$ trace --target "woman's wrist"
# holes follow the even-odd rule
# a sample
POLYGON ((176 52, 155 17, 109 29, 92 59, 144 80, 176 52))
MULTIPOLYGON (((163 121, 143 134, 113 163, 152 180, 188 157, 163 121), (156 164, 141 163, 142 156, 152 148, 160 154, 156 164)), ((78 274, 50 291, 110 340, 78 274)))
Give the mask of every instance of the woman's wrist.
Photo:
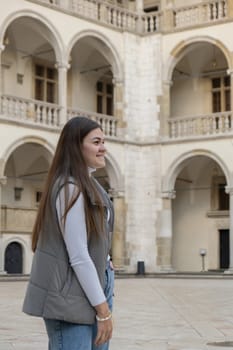
POLYGON ((112 318, 112 314, 110 311, 109 314, 107 316, 103 317, 100 317, 97 313, 96 316, 96 320, 100 322, 103 322, 111 319, 112 318))
POLYGON ((111 312, 109 308, 108 304, 106 301, 100 304, 95 306, 96 314, 99 316, 97 317, 103 318, 108 317, 111 312))

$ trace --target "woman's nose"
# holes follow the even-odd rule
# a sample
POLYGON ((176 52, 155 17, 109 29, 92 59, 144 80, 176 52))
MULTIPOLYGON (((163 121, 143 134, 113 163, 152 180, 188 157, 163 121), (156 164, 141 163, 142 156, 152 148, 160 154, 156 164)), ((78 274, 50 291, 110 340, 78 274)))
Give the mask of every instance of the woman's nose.
POLYGON ((103 152, 107 151, 106 150, 105 144, 102 143, 100 146, 100 150, 103 152))

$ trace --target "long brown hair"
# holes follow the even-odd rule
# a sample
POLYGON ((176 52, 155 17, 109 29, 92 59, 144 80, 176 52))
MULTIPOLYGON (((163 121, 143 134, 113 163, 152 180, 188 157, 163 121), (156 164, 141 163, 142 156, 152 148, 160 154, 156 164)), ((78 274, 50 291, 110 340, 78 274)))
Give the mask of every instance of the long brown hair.
POLYGON ((62 130, 48 174, 37 215, 32 234, 32 250, 35 251, 39 236, 43 228, 46 211, 50 201, 52 189, 54 184, 57 179, 62 179, 62 181, 65 185, 65 211, 63 219, 64 223, 68 212, 73 205, 78 197, 80 192, 82 192, 84 199, 84 205, 86 217, 87 232, 88 234, 93 233, 100 234, 103 226, 103 216, 104 212, 102 200, 100 194, 96 188, 93 180, 88 173, 88 168, 83 156, 81 148, 84 137, 91 131, 101 127, 98 123, 85 117, 74 117, 67 122, 62 130), (77 184, 78 191, 72 194, 71 200, 68 188, 68 183, 71 177, 72 177, 77 184), (100 225, 97 224, 94 213, 94 207, 100 219, 100 225), (95 206, 92 205, 91 197, 95 202, 95 206))

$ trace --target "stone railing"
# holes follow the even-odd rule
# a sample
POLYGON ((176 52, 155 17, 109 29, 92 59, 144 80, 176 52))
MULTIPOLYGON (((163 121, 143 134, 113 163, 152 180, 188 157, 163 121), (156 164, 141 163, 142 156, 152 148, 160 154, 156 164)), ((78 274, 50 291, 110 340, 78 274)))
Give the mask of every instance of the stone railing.
POLYGON ((233 17, 233 6, 230 0, 207 0, 196 4, 179 7, 174 7, 166 9, 160 12, 153 12, 140 14, 129 10, 123 6, 122 7, 114 5, 106 1, 96 0, 26 0, 28 1, 45 5, 54 8, 67 11, 72 14, 84 17, 90 20, 98 21, 106 25, 108 25, 116 29, 129 31, 144 34, 148 34, 154 32, 163 31, 167 32, 195 26, 199 26, 205 24, 215 23, 219 21, 227 20, 233 17))
POLYGON ((211 0, 209 1, 203 2, 199 4, 193 5, 177 8, 173 10, 174 22, 174 28, 180 28, 207 23, 208 23, 225 19, 228 15, 228 0, 211 0))
POLYGON ((60 108, 58 105, 44 102, 35 100, 17 97, 9 95, 1 95, 1 115, 11 120, 20 121, 53 127, 59 127, 59 114, 60 108))
POLYGON ((91 20, 99 21, 103 23, 111 26, 118 29, 131 31, 134 32, 137 30, 137 26, 138 16, 136 12, 130 11, 126 8, 117 6, 106 1, 96 0, 71 0, 67 1, 61 0, 35 0, 35 2, 40 2, 65 9, 73 13, 87 18, 91 20))
MULTIPOLYGON (((59 130, 60 126, 60 113, 61 107, 55 104, 53 104, 35 100, 17 97, 9 95, 1 95, 0 116, 0 121, 4 119, 8 121, 14 121, 18 123, 20 122, 32 125, 38 125, 41 127, 53 128, 59 130)), ((113 137, 117 136, 117 120, 115 117, 97 113, 85 111, 86 110, 67 108, 67 120, 68 120, 75 116, 85 116, 91 119, 95 120, 101 125, 106 136, 113 137)))
POLYGON ((224 112, 222 113, 217 113, 205 115, 189 117, 174 118, 170 118, 168 122, 169 124, 169 137, 172 139, 201 136, 225 134, 233 131, 233 117, 232 112, 224 112))
POLYGON ((67 113, 68 120, 76 116, 81 116, 89 118, 94 120, 101 125, 102 128, 105 136, 108 136, 113 137, 117 136, 117 120, 115 117, 103 114, 96 113, 92 112, 88 112, 84 110, 80 109, 74 109, 68 108, 67 113))
POLYGON ((143 28, 143 33, 151 33, 155 32, 160 31, 160 30, 162 26, 161 22, 162 14, 161 12, 149 12, 151 13, 146 13, 142 16, 143 28))
POLYGON ((105 18, 103 18, 103 21, 110 25, 117 28, 134 32, 138 30, 137 29, 138 15, 135 13, 127 10, 123 8, 105 4, 106 5, 101 5, 105 7, 105 9, 104 10, 106 14, 105 18))
POLYGON ((101 126, 105 135, 106 136, 115 137, 117 134, 117 120, 115 117, 102 114, 100 114, 92 112, 88 112, 84 110, 78 109, 74 109, 68 108, 67 113, 68 120, 75 116, 84 116, 93 120, 97 121, 101 126))
POLYGON ((28 233, 32 232, 32 230, 34 223, 36 217, 37 209, 25 208, 20 208, 4 206, 1 206, 1 227, 2 231, 11 232, 28 232, 28 233))

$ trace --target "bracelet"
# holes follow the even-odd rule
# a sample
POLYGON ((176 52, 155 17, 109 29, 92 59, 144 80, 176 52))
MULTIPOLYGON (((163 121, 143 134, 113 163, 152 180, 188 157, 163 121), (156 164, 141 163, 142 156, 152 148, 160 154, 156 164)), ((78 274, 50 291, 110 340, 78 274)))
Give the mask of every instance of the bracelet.
POLYGON ((100 316, 96 315, 96 320, 100 322, 103 322, 108 320, 112 318, 112 314, 110 313, 107 317, 103 318, 99 317, 100 316))

